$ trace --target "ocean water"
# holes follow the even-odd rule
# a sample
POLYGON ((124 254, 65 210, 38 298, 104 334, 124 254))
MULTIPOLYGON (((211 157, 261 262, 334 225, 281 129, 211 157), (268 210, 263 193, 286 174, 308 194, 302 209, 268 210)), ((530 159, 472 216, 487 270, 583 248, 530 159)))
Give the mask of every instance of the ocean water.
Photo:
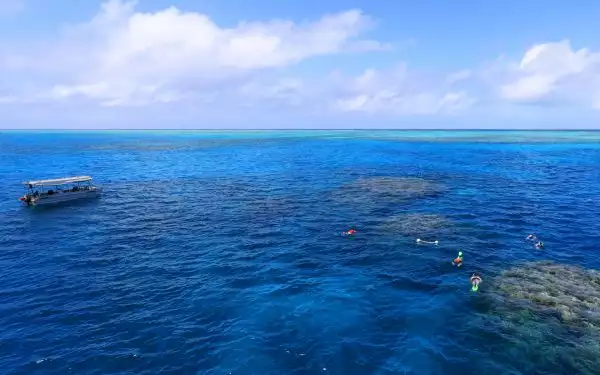
MULTIPOLYGON (((577 352, 545 354, 534 351, 541 343, 502 334, 500 327, 484 323, 496 313, 486 297, 500 271, 539 259, 599 269, 600 217, 600 132, 249 131, 245 132, 144 131, 35 132, 1 131, 0 144, 0 374, 313 374, 317 375, 444 374, 593 374, 600 362, 582 364, 577 352), (57 207, 21 207, 17 198, 23 193, 22 180, 89 174, 105 189, 101 198, 57 207), (403 199, 350 188, 358 181, 377 181, 379 177, 419 178, 444 188, 433 194, 417 194, 403 199), (381 230, 381 223, 403 214, 436 215, 448 223, 438 231, 427 227, 425 240, 439 240, 439 247, 414 243, 421 234, 381 230), (544 251, 537 251, 523 238, 533 231, 546 243, 544 251), (473 271, 484 276, 480 292, 471 293, 469 279, 473 271), (450 264, 459 249, 466 254, 461 270, 450 264), (340 234, 351 226, 359 231, 353 239, 340 234)), ((577 343, 577 336, 564 336, 561 341, 577 343)), ((527 337, 548 338, 538 331, 527 337)))

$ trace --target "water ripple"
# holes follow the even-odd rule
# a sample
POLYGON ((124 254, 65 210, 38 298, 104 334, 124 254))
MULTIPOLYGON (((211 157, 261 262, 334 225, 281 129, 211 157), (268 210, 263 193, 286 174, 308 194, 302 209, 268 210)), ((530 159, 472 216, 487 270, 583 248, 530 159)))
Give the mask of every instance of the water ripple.
POLYGON ((424 134, 371 133, 214 133, 105 133, 35 134, 0 137, 0 185, 0 326, 0 362, 9 374, 320 374, 499 374, 552 373, 557 369, 570 369, 568 362, 593 363, 598 349, 587 341, 582 352, 535 353, 541 339, 578 340, 548 324, 529 325, 522 335, 509 334, 512 323, 495 320, 494 305, 484 297, 494 275, 514 265, 543 258, 597 269, 600 265, 596 255, 600 229, 600 215, 593 192, 598 191, 600 150, 591 135, 545 134, 529 145, 512 132, 491 140, 486 134, 439 135, 440 140, 424 139, 424 134), (31 177, 31 157, 49 177, 86 172, 103 183, 106 190, 101 199, 56 207, 28 209, 16 206, 21 181, 31 177), (469 275, 476 270, 484 275, 481 294, 470 293, 469 275), (523 238, 532 231, 545 241, 545 250, 537 250, 523 238), (450 264, 459 249, 466 255, 462 270, 450 264), (439 246, 416 245, 416 236, 440 240, 439 246), (359 230, 354 238, 340 235, 351 226, 359 230), (410 181, 410 193, 393 190, 410 181))

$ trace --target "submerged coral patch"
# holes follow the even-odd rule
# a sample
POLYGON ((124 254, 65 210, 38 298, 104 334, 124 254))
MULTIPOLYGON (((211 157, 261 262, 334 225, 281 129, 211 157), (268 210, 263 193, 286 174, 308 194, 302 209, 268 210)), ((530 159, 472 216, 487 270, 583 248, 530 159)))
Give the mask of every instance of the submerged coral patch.
POLYGON ((503 363, 520 363, 526 373, 551 373, 591 375, 597 374, 600 367, 600 297, 600 272, 579 267, 548 262, 533 262, 506 270, 492 279, 482 301, 485 306, 471 323, 476 335, 487 336, 494 344, 489 350, 495 353, 496 361, 503 363))
POLYGON ((420 213, 412 213, 410 214, 397 215, 386 219, 378 228, 381 232, 413 236, 434 235, 440 231, 448 229, 451 223, 443 216, 434 214, 420 213))
POLYGON ((444 191, 445 187, 441 184, 423 179, 411 177, 374 177, 370 178, 361 178, 349 184, 342 186, 334 195, 337 200, 344 201, 348 203, 363 204, 384 203, 388 202, 407 201, 438 195, 444 191))
POLYGON ((417 198, 439 194, 444 190, 442 185, 421 178, 405 177, 376 177, 374 178, 364 178, 356 181, 349 186, 360 191, 402 199, 406 199, 417 198))
POLYGON ((600 272, 567 265, 556 264, 548 262, 535 262, 527 265, 506 270, 496 278, 496 284, 494 290, 497 298, 505 305, 512 305, 525 306, 537 311, 556 314, 563 322, 568 322, 591 326, 600 329, 600 272))

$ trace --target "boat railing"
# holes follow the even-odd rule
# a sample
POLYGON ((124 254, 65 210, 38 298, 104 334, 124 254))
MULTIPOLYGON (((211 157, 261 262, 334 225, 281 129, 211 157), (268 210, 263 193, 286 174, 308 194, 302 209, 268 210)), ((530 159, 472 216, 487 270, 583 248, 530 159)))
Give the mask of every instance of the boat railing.
POLYGON ((71 193, 78 192, 91 191, 97 188, 93 185, 74 185, 76 186, 66 187, 59 186, 52 189, 41 190, 37 189, 29 189, 28 195, 35 197, 42 196, 49 196, 59 194, 71 193))
POLYGON ((71 177, 55 179, 28 181, 23 182, 26 188, 26 193, 18 199, 30 205, 35 203, 41 198, 43 198, 40 203, 54 202, 56 200, 50 198, 56 196, 63 196, 57 199, 57 201, 70 200, 69 195, 74 199, 89 195, 88 193, 100 192, 101 188, 96 186, 92 181, 92 178, 88 176, 78 176, 76 177, 71 177))

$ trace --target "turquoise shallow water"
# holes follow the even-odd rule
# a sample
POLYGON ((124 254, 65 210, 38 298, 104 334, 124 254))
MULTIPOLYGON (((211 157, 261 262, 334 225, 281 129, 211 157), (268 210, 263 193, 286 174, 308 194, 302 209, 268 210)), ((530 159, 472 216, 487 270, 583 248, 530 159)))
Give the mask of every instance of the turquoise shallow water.
POLYGON ((599 363, 562 348, 578 344, 575 333, 537 332, 517 337, 505 336, 499 326, 488 324, 496 309, 486 298, 497 274, 508 267, 542 259, 600 269, 597 247, 600 230, 600 210, 596 196, 600 188, 600 132, 249 131, 245 132, 148 131, 42 132, 1 131, 0 136, 0 308, 0 368, 11 374, 450 374, 593 374, 599 363), (101 199, 53 208, 26 208, 18 206, 22 180, 90 174, 106 189, 101 199), (441 187, 434 193, 399 197, 356 188, 357 181, 376 181, 380 177, 417 177, 441 187), (401 227, 383 230, 381 225, 402 214, 436 215, 447 223, 439 231, 401 227), (547 249, 538 252, 522 239, 532 230, 544 240, 547 249), (468 278, 476 270, 485 278, 480 294, 471 293, 468 278), (423 235, 441 241, 438 247, 415 245, 415 237, 423 235), (465 252, 464 269, 455 269, 450 263, 459 248, 465 252), (353 240, 339 234, 352 225, 360 231, 353 240))

